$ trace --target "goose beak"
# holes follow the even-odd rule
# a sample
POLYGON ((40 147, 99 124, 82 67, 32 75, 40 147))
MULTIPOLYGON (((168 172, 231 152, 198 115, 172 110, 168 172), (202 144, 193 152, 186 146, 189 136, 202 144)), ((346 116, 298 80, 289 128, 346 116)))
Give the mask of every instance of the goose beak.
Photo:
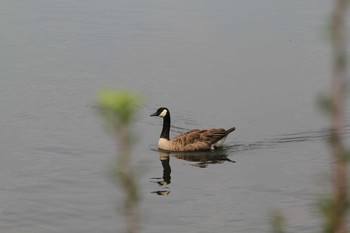
POLYGON ((157 112, 154 113, 150 115, 151 117, 154 116, 158 116, 157 112))

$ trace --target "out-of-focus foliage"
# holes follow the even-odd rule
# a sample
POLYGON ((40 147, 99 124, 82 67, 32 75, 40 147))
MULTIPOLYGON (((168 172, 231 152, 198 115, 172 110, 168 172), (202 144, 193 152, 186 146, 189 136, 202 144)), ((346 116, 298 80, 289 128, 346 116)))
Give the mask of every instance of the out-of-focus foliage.
POLYGON ((97 97, 97 102, 100 113, 105 119, 107 123, 114 125, 118 128, 124 125, 129 125, 135 117, 137 110, 141 106, 142 102, 142 96, 136 93, 130 91, 122 90, 114 90, 106 89, 98 92, 97 97))
POLYGON ((272 232, 275 233, 284 233, 285 223, 286 222, 284 217, 280 211, 276 211, 272 213, 271 222, 272 232))
MULTIPOLYGON (((350 0, 334 0, 334 7, 330 23, 332 54, 332 72, 330 94, 323 94, 318 98, 319 106, 330 118, 330 124, 329 143, 331 151, 331 182, 332 192, 324 198, 320 199, 318 205, 320 213, 323 218, 323 233, 349 233, 348 224, 349 203, 348 176, 349 158, 350 151, 346 148, 344 132, 346 124, 345 108, 346 104, 347 79, 347 36, 347 16, 350 0)), ((283 232, 281 227, 283 222, 278 216, 274 216, 271 223, 273 232, 278 233, 283 232)))
POLYGON ((114 166, 115 179, 121 187, 121 191, 125 194, 124 205, 127 226, 126 233, 138 233, 140 228, 139 225, 139 210, 138 212, 139 194, 138 187, 130 162, 132 154, 133 140, 131 140, 132 136, 131 129, 133 123, 135 119, 136 114, 142 103, 142 98, 139 94, 124 90, 102 90, 97 95, 97 105, 100 114, 108 125, 112 127, 113 133, 115 133, 117 146, 118 144, 117 160, 114 166))
POLYGON ((333 111, 334 111, 334 107, 330 97, 329 94, 327 94, 323 93, 319 95, 318 100, 318 105, 321 111, 328 115, 333 111))

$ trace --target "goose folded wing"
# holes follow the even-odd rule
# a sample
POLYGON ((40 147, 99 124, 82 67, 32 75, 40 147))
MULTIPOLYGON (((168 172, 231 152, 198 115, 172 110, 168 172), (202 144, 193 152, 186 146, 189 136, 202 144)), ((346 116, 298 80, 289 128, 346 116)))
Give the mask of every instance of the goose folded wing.
POLYGON ((194 142, 199 140, 200 138, 200 130, 198 129, 194 129, 189 131, 188 131, 177 136, 172 139, 173 142, 179 143, 183 145, 186 145, 194 142))
POLYGON ((210 149, 211 145, 216 142, 225 137, 225 130, 223 129, 194 129, 179 135, 172 139, 173 145, 177 149, 181 149, 187 151, 206 150, 210 149))
POLYGON ((226 131, 224 129, 220 128, 212 128, 210 129, 206 129, 201 135, 201 141, 207 141, 210 145, 215 143, 221 139, 226 136, 225 133, 226 131))

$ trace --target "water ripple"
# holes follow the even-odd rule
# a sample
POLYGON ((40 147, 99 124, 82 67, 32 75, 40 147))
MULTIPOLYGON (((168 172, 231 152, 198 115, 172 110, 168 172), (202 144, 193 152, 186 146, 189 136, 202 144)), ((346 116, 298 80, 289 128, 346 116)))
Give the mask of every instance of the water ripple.
MULTIPOLYGON (((232 152, 239 152, 251 150, 262 149, 276 148, 286 146, 297 143, 308 142, 322 140, 326 140, 329 136, 332 130, 329 128, 323 128, 321 129, 304 131, 292 133, 277 135, 266 139, 254 142, 244 143, 235 143, 231 146, 227 146, 226 149, 232 152)), ((344 132, 344 136, 347 138, 350 134, 350 125, 346 125, 344 132)))

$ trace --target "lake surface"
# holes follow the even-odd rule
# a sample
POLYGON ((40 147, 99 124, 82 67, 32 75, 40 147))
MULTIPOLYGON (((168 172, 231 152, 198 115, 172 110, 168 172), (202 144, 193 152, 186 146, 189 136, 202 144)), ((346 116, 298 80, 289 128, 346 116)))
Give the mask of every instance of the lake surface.
MULTIPOLYGON (((142 200, 141 204, 142 232, 162 233, 167 232, 248 232, 253 233, 270 232, 271 212, 281 209, 287 219, 287 229, 292 232, 316 232, 321 228, 320 218, 315 206, 318 198, 327 191, 330 162, 326 141, 328 130, 328 120, 319 110, 316 104, 318 94, 329 89, 330 75, 330 48, 326 27, 331 7, 330 1, 279 1, 275 0, 259 1, 224 0, 220 1, 194 0, 185 1, 89 0, 21 0, 3 0, 0 10, 1 83, 0 88, 0 230, 5 233, 22 232, 50 233, 67 232, 123 232, 122 193, 112 180, 110 174, 116 151, 113 137, 106 132, 95 108, 95 93, 102 88, 129 89, 145 96, 145 105, 140 109, 134 131, 138 139, 132 160, 134 168, 137 172, 142 200), (172 114, 172 135, 194 128, 210 127, 237 128, 227 139, 224 149, 211 153, 163 155, 155 148, 161 129, 161 119, 148 117, 160 106, 167 106, 172 114)), ((349 126, 345 134, 349 143, 349 126)))

